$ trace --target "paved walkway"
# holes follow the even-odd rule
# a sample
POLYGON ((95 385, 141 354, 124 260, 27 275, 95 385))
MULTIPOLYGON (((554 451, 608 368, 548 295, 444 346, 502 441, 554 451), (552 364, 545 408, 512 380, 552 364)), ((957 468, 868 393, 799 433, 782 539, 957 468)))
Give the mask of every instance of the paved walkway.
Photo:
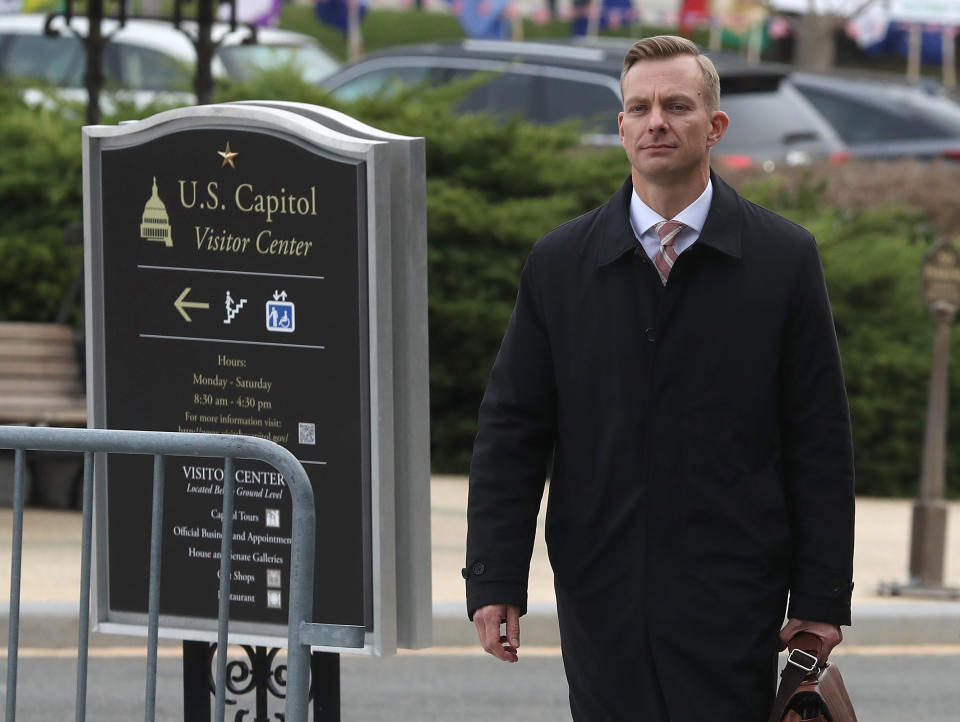
MULTIPOLYGON (((933 643, 960 644, 960 601, 922 601, 878 596, 880 584, 907 580, 912 501, 859 498, 857 505, 857 528, 855 558, 854 626, 846 638, 861 644, 933 643)), ((42 617, 74 608, 79 595, 79 546, 81 522, 80 513, 29 508, 25 514, 22 602, 24 614, 42 617)), ((466 523, 465 514, 467 484, 462 477, 437 477, 432 480, 432 568, 435 645, 473 644, 475 633, 465 617, 461 568, 464 564, 466 523)), ((543 515, 541 511, 530 579, 530 612, 525 623, 524 640, 526 644, 556 644, 557 638, 552 578, 543 541, 543 515)), ((945 583, 960 588, 960 502, 950 504, 945 583)), ((12 515, 10 509, 0 509, 0 579, 9 579, 9 568, 12 515)))

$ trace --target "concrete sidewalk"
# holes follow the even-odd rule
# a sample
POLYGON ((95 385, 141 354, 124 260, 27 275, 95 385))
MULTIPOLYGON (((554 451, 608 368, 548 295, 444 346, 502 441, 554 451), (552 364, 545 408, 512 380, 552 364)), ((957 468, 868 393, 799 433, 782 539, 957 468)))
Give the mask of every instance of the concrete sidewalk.
MULTIPOLYGON (((860 499, 857 504, 857 525, 853 627, 845 631, 846 644, 960 644, 960 601, 924 601, 877 596, 879 584, 905 581, 907 576, 912 502, 907 500, 860 499)), ((75 623, 79 586, 81 519, 79 513, 29 508, 25 513, 23 575, 21 598, 22 636, 29 646, 57 646, 75 642, 75 623)), ((475 645, 475 631, 465 617, 463 580, 460 574, 465 554, 467 484, 462 477, 435 477, 432 481, 432 567, 435 646, 475 645)), ((529 611, 522 624, 524 645, 555 645, 559 643, 551 573, 543 541, 543 513, 541 509, 530 580, 529 611)), ((945 582, 960 588, 960 503, 950 504, 945 582)), ((0 509, 0 578, 9 579, 12 514, 10 509, 0 509)), ((94 635, 92 644, 121 644, 120 638, 94 635)), ((5 594, 0 609, 0 629, 5 636, 7 603, 5 594)))

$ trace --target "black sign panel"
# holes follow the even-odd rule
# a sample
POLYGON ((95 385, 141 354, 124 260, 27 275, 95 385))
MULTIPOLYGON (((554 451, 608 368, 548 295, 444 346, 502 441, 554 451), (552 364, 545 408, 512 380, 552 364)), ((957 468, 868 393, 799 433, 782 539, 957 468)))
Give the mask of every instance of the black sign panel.
MULTIPOLYGON (((370 624, 369 570, 363 565, 369 532, 368 467, 368 394, 365 165, 312 148, 294 138, 267 132, 207 128, 174 132, 137 145, 101 152, 105 421, 107 428, 248 434, 279 442, 301 460, 313 484, 317 515, 315 621, 340 624, 370 624)), ((177 457, 166 464, 161 614, 216 619, 223 475, 222 460, 177 457)), ((237 461, 230 619, 285 625, 291 528, 288 493, 278 473, 262 463, 237 461)), ((107 479, 108 607, 115 612, 146 613, 149 534, 151 460, 118 457, 110 459, 107 479)))

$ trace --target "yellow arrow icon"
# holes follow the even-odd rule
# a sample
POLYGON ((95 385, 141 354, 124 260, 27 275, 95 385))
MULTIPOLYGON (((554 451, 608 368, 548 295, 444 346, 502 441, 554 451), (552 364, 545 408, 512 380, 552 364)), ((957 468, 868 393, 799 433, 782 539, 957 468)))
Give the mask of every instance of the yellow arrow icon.
POLYGON ((191 290, 191 287, 186 287, 180 295, 174 302, 175 307, 188 323, 192 321, 191 317, 186 313, 185 308, 209 309, 209 302, 191 302, 185 301, 185 299, 191 290))

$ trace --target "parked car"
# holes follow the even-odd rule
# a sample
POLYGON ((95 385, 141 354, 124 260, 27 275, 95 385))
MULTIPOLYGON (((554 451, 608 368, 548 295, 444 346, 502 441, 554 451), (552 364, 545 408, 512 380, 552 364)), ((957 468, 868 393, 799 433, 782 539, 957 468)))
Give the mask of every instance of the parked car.
MULTIPOLYGON (((103 65, 106 89, 117 91, 119 96, 141 105, 154 101, 193 103, 192 91, 197 53, 190 39, 170 23, 130 18, 121 29, 116 20, 105 20, 102 26, 105 34, 113 33, 104 50, 103 65)), ((26 81, 39 81, 44 85, 62 89, 60 96, 85 100, 84 83, 86 56, 82 43, 67 26, 65 18, 57 17, 50 26, 60 34, 51 37, 44 34, 45 15, 12 15, 0 17, 0 76, 26 81)), ((227 23, 215 23, 212 36, 221 42, 211 65, 214 78, 248 79, 257 68, 272 68, 288 62, 301 70, 305 79, 315 83, 340 66, 311 36, 269 28, 257 30, 257 45, 244 44, 251 32, 244 26, 232 31, 227 23)), ((77 16, 70 21, 70 27, 82 35, 87 35, 87 17, 77 16)), ((183 22, 184 31, 195 33, 195 24, 183 22)))
MULTIPOLYGON (((328 76, 321 84, 340 100, 371 96, 400 85, 424 84, 434 87, 478 72, 491 73, 490 80, 467 93, 457 107, 458 112, 485 111, 500 115, 518 113, 536 123, 548 123, 576 119, 583 125, 586 143, 618 144, 617 115, 622 106, 619 77, 626 46, 621 42, 606 44, 546 43, 468 40, 458 43, 440 43, 398 47, 369 55, 328 76)), ((739 168, 756 164, 772 171, 779 164, 805 164, 816 158, 846 158, 846 149, 839 136, 790 81, 787 70, 779 66, 750 66, 738 57, 721 56, 716 60, 722 87, 721 108, 731 116, 731 127, 712 155, 715 163, 739 168)))
POLYGON ((951 99, 935 84, 916 85, 872 79, 828 76, 797 72, 791 74, 791 81, 797 89, 831 124, 856 158, 898 158, 903 157, 960 159, 960 105, 951 99))

